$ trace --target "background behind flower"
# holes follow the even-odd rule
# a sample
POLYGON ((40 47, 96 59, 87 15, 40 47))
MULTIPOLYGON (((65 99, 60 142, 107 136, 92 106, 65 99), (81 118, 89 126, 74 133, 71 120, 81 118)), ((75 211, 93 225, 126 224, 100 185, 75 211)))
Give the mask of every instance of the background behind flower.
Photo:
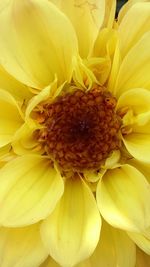
POLYGON ((127 1, 125 0, 118 0, 117 3, 117 9, 116 14, 117 12, 116 16, 117 16, 120 9, 127 1))

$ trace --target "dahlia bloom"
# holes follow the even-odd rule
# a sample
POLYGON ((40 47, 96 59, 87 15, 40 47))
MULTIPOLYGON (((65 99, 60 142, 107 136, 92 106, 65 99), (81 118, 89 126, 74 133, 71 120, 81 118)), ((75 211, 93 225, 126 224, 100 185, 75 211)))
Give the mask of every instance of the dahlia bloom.
POLYGON ((95 0, 91 1, 71 0, 4 0, 0 5, 0 143, 0 267, 55 267, 59 266, 68 267, 141 267, 150 265, 150 194, 150 128, 149 124, 150 116, 150 5, 149 1, 129 1, 123 8, 115 22, 115 0, 95 0))

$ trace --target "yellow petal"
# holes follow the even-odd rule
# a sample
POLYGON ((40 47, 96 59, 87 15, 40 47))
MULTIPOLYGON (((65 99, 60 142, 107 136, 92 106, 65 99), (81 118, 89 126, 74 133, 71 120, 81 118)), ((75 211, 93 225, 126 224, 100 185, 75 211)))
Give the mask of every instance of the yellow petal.
POLYGON ((97 80, 100 85, 103 85, 106 81, 108 77, 110 70, 111 66, 111 62, 110 59, 103 58, 97 57, 93 57, 86 60, 85 59, 85 64, 91 69, 97 80))
POLYGON ((107 28, 103 28, 99 33, 96 40, 94 47, 93 55, 99 57, 112 57, 114 56, 114 52, 116 48, 116 44, 118 40, 117 37, 118 37, 117 34, 116 30, 107 28))
POLYGON ((150 184, 150 165, 149 163, 145 163, 138 161, 133 158, 134 159, 131 159, 128 161, 129 163, 130 164, 136 168, 141 172, 143 173, 145 177, 148 181, 150 184))
POLYGON ((31 122, 27 124, 28 123, 23 124, 20 128, 16 133, 14 136, 13 140, 11 144, 14 151, 17 155, 22 155, 26 154, 35 153, 37 154, 40 149, 40 146, 37 140, 35 139, 34 132, 37 128, 37 125, 36 125, 33 120, 31 124, 31 122))
POLYGON ((48 216, 53 210, 57 202, 61 196, 63 192, 63 183, 62 179, 60 175, 55 169, 51 167, 49 160, 38 156, 27 155, 13 160, 5 165, 0 171, 0 211, 1 209, 0 217, 0 221, 1 225, 8 226, 22 226, 32 224, 48 216))
POLYGON ((11 144, 9 144, 0 148, 0 168, 1 168, 9 161, 15 158, 16 156, 16 155, 13 150, 11 144))
POLYGON ((17 130, 22 125, 23 121, 21 114, 21 112, 15 100, 10 94, 9 92, 5 91, 0 89, 0 147, 1 147, 9 143, 13 138, 13 136, 17 130))
POLYGON ((135 116, 136 115, 140 113, 146 112, 146 111, 150 110, 150 91, 142 88, 134 88, 136 89, 131 89, 131 90, 126 92, 119 97, 117 104, 117 109, 125 107, 127 107, 131 108, 134 112, 135 116))
POLYGON ((132 156, 138 160, 139 160, 146 163, 150 163, 150 134, 145 133, 134 133, 124 136, 123 141, 127 149, 132 156))
POLYGON ((146 253, 150 255, 150 228, 148 229, 143 233, 136 233, 128 232, 129 237, 134 241, 132 242, 136 242, 134 243, 139 247, 146 253))
POLYGON ((88 171, 84 171, 84 178, 89 182, 95 183, 96 182, 100 179, 99 174, 98 172, 94 171, 90 171, 86 170, 88 171))
POLYGON ((124 116, 123 121, 126 117, 126 125, 127 123, 127 116, 130 124, 133 119, 133 123, 139 125, 139 126, 142 125, 146 124, 150 118, 150 91, 142 88, 136 88, 125 92, 120 96, 117 102, 117 105, 116 109, 120 109, 127 108, 129 109, 129 112, 124 116))
POLYGON ((107 89, 115 96, 116 96, 115 88, 116 78, 118 74, 119 69, 121 62, 121 57, 120 53, 119 42, 116 42, 116 47, 114 51, 114 55, 113 56, 111 69, 108 81, 107 89))
POLYGON ((78 267, 101 267, 99 266, 106 267, 134 267, 135 265, 136 256, 136 252, 134 243, 130 240, 126 233, 120 230, 112 228, 111 226, 107 224, 106 224, 103 220, 100 240, 94 252, 90 258, 77 266, 78 267))
POLYGON ((115 19, 116 5, 116 1, 114 0, 105 0, 105 15, 104 19, 103 26, 104 27, 112 28, 113 26, 113 24, 115 19))
MULTIPOLYGON (((137 89, 132 89, 122 94, 118 100, 117 105, 117 109, 124 109, 124 108, 128 110, 124 117, 123 118, 123 125, 128 126, 131 128, 131 132, 135 134, 129 135, 124 135, 123 141, 124 140, 126 146, 126 142, 127 144, 127 148, 129 145, 129 151, 131 149, 130 147, 130 143, 128 146, 128 140, 132 140, 136 149, 137 143, 136 145, 136 139, 135 141, 133 137, 132 139, 132 135, 136 134, 138 134, 137 137, 139 140, 137 142, 141 142, 139 138, 143 139, 142 135, 145 134, 147 135, 150 134, 150 123, 149 125, 150 119, 150 91, 145 89, 139 88, 135 88, 137 89), (142 134, 141 136, 140 138, 140 134, 142 134)), ((142 142, 138 145, 142 145, 142 142)), ((132 154, 132 150, 131 150, 131 154, 132 154)))
POLYGON ((0 17, 0 53, 1 63, 6 70, 17 79, 26 85, 38 88, 43 88, 53 81, 56 73, 60 83, 66 80, 70 80, 70 76, 72 72, 72 60, 77 52, 77 42, 74 30, 68 19, 52 4, 46 0, 30 0, 32 1, 24 0, 11 0, 2 11, 0 17))
POLYGON ((10 75, 0 66, 0 88, 4 89, 12 94, 15 98, 16 99, 21 102, 22 101, 23 103, 24 99, 29 99, 32 95, 27 86, 23 85, 23 84, 16 80, 10 75))
POLYGON ((49 99, 49 104, 52 101, 58 96, 62 89, 64 85, 63 83, 62 85, 57 87, 57 79, 55 78, 53 82, 48 86, 39 92, 38 94, 31 98, 31 99, 26 109, 25 115, 26 119, 28 119, 30 115, 33 110, 40 102, 45 101, 48 99, 49 99))
POLYGON ((72 23, 76 32, 78 39, 79 46, 79 50, 81 57, 86 58, 92 50, 92 49, 100 28, 103 22, 105 11, 105 1, 103 0, 91 0, 87 1, 77 0, 67 0, 55 1, 55 0, 51 2, 53 2, 58 5, 58 6, 68 17, 72 23))
POLYGON ((137 3, 149 2, 149 0, 130 0, 126 2, 122 7, 119 12, 118 17, 118 23, 120 24, 125 15, 129 12, 127 11, 130 11, 130 7, 131 9, 133 5, 137 3))
POLYGON ((150 89, 149 68, 150 70, 150 32, 149 32, 145 34, 129 52, 125 57, 120 67, 118 75, 116 82, 115 89, 117 96, 119 96, 124 92, 133 88, 145 88, 150 89))
POLYGON ((150 188, 148 183, 143 175, 137 170, 133 167, 127 164, 118 168, 107 171, 104 175, 102 181, 99 182, 97 190, 97 200, 100 211, 104 218, 112 225, 116 227, 130 231, 141 231, 150 226, 150 188))
POLYGON ((136 267, 150 267, 150 256, 146 254, 141 250, 137 248, 137 256, 136 267))
POLYGON ((47 256, 47 254, 46 250, 43 245, 40 237, 39 224, 34 225, 23 228, 7 228, 1 227, 0 230, 0 266, 3 267, 36 267, 44 261, 47 256))
POLYGON ((77 57, 74 61, 74 66, 73 79, 75 83, 76 86, 80 88, 81 87, 87 89, 87 88, 90 89, 92 88, 93 84, 98 83, 98 82, 95 75, 94 76, 93 70, 89 69, 86 63, 89 61, 84 60, 79 57, 77 57))
POLYGON ((77 177, 73 179, 69 179, 66 181, 64 194, 53 213, 44 221, 42 227, 41 231, 44 242, 49 251, 51 256, 61 265, 66 267, 72 266, 83 260, 91 255, 95 248, 98 242, 99 238, 101 223, 99 212, 97 208, 95 200, 91 192, 85 183, 77 177))
MULTIPOLYGON (((109 63, 109 66, 108 67, 105 62, 105 65, 103 66, 105 73, 105 77, 108 78, 107 86, 108 90, 114 93, 114 85, 116 81, 116 78, 120 64, 120 49, 118 43, 118 34, 116 30, 108 28, 105 28, 100 31, 99 32, 98 36, 94 45, 93 56, 100 58, 98 57, 100 57, 106 60, 107 64, 109 63), (111 62, 111 67, 110 65, 111 62), (109 73, 109 78, 108 76, 109 73)), ((100 79, 100 83, 101 85, 101 81, 100 79)))
POLYGON ((9 144, 1 148, 0 149, 0 160, 4 160, 2 159, 5 158, 7 155, 8 157, 11 150, 11 145, 9 144))
POLYGON ((103 167, 102 165, 103 169, 107 170, 105 169, 109 169, 113 168, 111 169, 115 168, 115 167, 118 163, 120 159, 120 151, 118 150, 114 150, 110 156, 105 160, 105 163, 103 167))
POLYGON ((122 57, 124 57, 128 52, 140 39, 144 33, 145 33, 150 30, 150 3, 146 2, 144 3, 138 3, 133 5, 127 13, 120 24, 118 29, 119 33, 120 45, 122 57), (134 16, 138 18, 137 23, 133 20, 134 16), (129 30, 130 28, 130 32, 129 34, 129 30))

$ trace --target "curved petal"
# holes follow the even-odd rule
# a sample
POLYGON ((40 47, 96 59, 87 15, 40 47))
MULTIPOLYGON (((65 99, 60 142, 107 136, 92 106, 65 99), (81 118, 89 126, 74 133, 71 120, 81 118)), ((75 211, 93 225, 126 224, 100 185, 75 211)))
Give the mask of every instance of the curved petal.
POLYGON ((16 156, 12 150, 11 145, 12 144, 9 144, 1 148, 0 149, 0 169, 11 159, 12 159, 16 156))
POLYGON ((0 149, 0 160, 2 160, 6 157, 10 158, 9 157, 11 149, 11 145, 9 144, 1 148, 0 149))
POLYGON ((36 267, 44 261, 47 256, 47 252, 42 243, 39 230, 39 224, 38 224, 23 228, 7 228, 1 227, 0 230, 0 266, 3 267, 30 267, 28 266, 36 267))
POLYGON ((145 133, 134 133, 124 136, 123 141, 128 151, 132 156, 138 160, 146 163, 150 163, 150 134, 145 133))
POLYGON ((148 183, 145 178, 138 170, 131 166, 126 164, 118 168, 107 171, 104 175, 102 181, 99 182, 97 189, 97 200, 100 211, 105 220, 115 227, 116 227, 130 231, 141 231, 150 226, 150 188, 148 183))
POLYGON ((55 79, 51 84, 42 90, 36 95, 33 97, 32 98, 29 103, 26 109, 25 114, 26 119, 28 119, 30 117, 31 113, 34 109, 34 108, 40 104, 40 102, 43 102, 47 100, 48 98, 49 100, 49 102, 54 100, 59 94, 63 88, 64 86, 64 84, 61 84, 63 85, 57 87, 57 79, 55 79))
POLYGON ((142 174, 143 172, 143 174, 150 184, 150 165, 149 163, 145 163, 138 161, 133 158, 134 159, 131 159, 128 161, 130 165, 134 166, 134 167, 140 171, 142 174))
POLYGON ((94 49, 93 54, 95 57, 102 57, 102 58, 112 57, 114 56, 114 52, 116 48, 116 44, 118 40, 117 31, 114 29, 105 28, 101 30, 98 35, 96 41, 94 45, 94 49))
POLYGON ((140 113, 144 113, 148 111, 150 111, 150 91, 142 88, 134 88, 136 89, 132 89, 129 91, 124 92, 119 98, 117 102, 116 110, 117 109, 124 108, 126 107, 130 109, 132 109, 134 116, 140 114, 140 113))
POLYGON ((147 31, 150 31, 150 4, 149 2, 146 2, 142 3, 138 3, 133 5, 126 14, 123 19, 118 29, 120 42, 120 46, 122 57, 124 57, 129 51, 140 39, 147 31), (136 24, 135 22, 133 19, 133 18, 137 17, 136 24), (130 33, 129 31, 130 28, 130 33))
POLYGON ((0 66, 0 88, 1 88, 7 91, 13 95, 17 101, 24 103, 22 102, 25 100, 27 100, 32 97, 32 95, 27 86, 24 85, 15 79, 10 75, 0 66))
POLYGON ((114 0, 105 0, 105 16, 104 18, 103 27, 110 28, 114 27, 113 26, 114 21, 115 21, 116 5, 116 1, 114 0))
POLYGON ((120 53, 119 42, 117 42, 116 45, 114 52, 112 63, 111 69, 108 81, 107 89, 115 96, 116 96, 115 88, 116 78, 118 74, 119 69, 121 62, 121 57, 120 53))
POLYGON ((99 83, 93 71, 88 66, 87 61, 89 64, 89 60, 84 60, 79 57, 77 57, 74 61, 74 65, 73 80, 76 86, 80 88, 81 86, 85 89, 91 89, 92 87, 95 83, 99 83))
MULTIPOLYGON (((101 70, 101 74, 107 79, 108 79, 107 84, 107 89, 113 93, 114 93, 114 85, 116 81, 116 78, 120 64, 120 51, 118 43, 118 34, 116 30, 115 29, 107 28, 103 28, 99 33, 94 45, 93 55, 97 57, 101 57, 106 60, 109 64, 107 67, 106 63, 104 66, 99 67, 99 69, 103 67, 103 71, 105 72, 105 77, 101 70)), ((100 83, 101 85, 101 81, 99 78, 100 83)), ((104 81, 105 82, 106 82, 105 78, 104 81)))
POLYGON ((145 89, 139 88, 135 88, 137 89, 132 89, 129 91, 127 91, 123 94, 122 94, 118 100, 117 107, 117 109, 128 108, 128 112, 126 114, 123 118, 123 124, 127 126, 131 127, 132 133, 127 135, 124 135, 123 138, 124 143, 127 149, 130 153, 133 156, 137 159, 146 162, 150 162, 150 154, 149 150, 150 146, 150 124, 149 126, 150 118, 150 91, 145 89))
POLYGON ((128 232, 129 237, 132 239, 135 244, 139 247, 146 253, 150 255, 150 228, 148 229, 143 233, 136 233, 128 232))
POLYGON ((91 171, 88 170, 84 171, 83 175, 84 173, 84 177, 87 181, 88 182, 93 183, 97 182, 100 178, 99 173, 96 171, 91 171))
POLYGON ((51 167, 49 160, 38 156, 27 155, 13 160, 5 165, 0 171, 0 211, 1 209, 0 217, 0 221, 1 225, 8 226, 22 226, 32 224, 48 216, 53 210, 57 202, 63 194, 63 182, 61 176, 55 169, 51 167))
POLYGON ((41 146, 36 139, 34 135, 35 132, 37 128, 37 125, 33 122, 35 121, 30 121, 30 124, 24 123, 16 133, 14 136, 13 140, 11 144, 14 151, 17 155, 22 155, 26 154, 35 153, 37 154, 39 150, 41 153, 41 146))
POLYGON ((16 155, 13 150, 11 144, 7 144, 9 145, 4 146, 1 148, 0 149, 0 169, 8 162, 13 159, 16 158, 16 155))
POLYGON ((137 254, 136 267, 150 267, 150 256, 146 254, 141 250, 137 248, 137 254))
POLYGON ((72 23, 76 32, 76 34, 78 38, 79 50, 81 57, 86 58, 91 52, 93 48, 93 46, 103 21, 105 13, 105 1, 103 0, 90 0, 86 1, 78 0, 59 0, 61 1, 52 0, 53 3, 57 4, 57 5, 68 17, 72 23))
POLYGON ((122 7, 119 12, 118 17, 118 24, 120 24, 122 20, 127 13, 134 4, 138 3, 142 2, 141 3, 145 2, 149 2, 149 0, 130 0, 126 2, 122 7))
POLYGON ((82 263, 76 266, 79 267, 101 267, 99 266, 106 267, 134 267, 135 265, 136 255, 136 251, 134 243, 131 240, 127 235, 127 234, 120 230, 112 228, 112 227, 103 221, 100 240, 94 252, 90 258, 82 263))
POLYGON ((95 248, 98 243, 101 225, 101 221, 99 212, 97 208, 95 200, 92 193, 84 182, 77 177, 72 178, 74 179, 69 179, 66 181, 64 194, 61 199, 53 213, 44 221, 41 230, 43 241, 45 245, 49 251, 51 256, 62 266, 72 266, 83 260, 91 255, 95 248))
POLYGON ((43 88, 53 81, 56 74, 60 83, 66 80, 70 80, 70 76, 72 72, 72 61, 77 52, 77 42, 74 30, 68 19, 52 4, 46 0, 30 0, 32 1, 24 0, 11 0, 2 11, 0 15, 0 61, 4 68, 13 76, 18 80, 27 85, 37 88, 43 88))
POLYGON ((136 88, 145 88, 150 89, 149 68, 150 70, 150 32, 144 34, 142 38, 137 43, 129 52, 125 57, 120 67, 117 78, 116 82, 115 89, 117 96, 119 96, 124 92, 131 89, 136 88))
POLYGON ((0 147, 4 146, 11 142, 16 131, 19 129, 23 122, 22 115, 18 105, 14 98, 11 96, 9 92, 5 91, 0 89, 0 147))
MULTIPOLYGON (((111 60, 107 58, 108 59, 104 58, 96 57, 97 58, 93 57, 92 57, 85 60, 84 61, 85 63, 88 68, 92 71, 96 78, 96 82, 100 84, 100 85, 104 85, 108 78, 111 66, 111 60)), ((93 82, 92 86, 95 82, 93 78, 93 82)))

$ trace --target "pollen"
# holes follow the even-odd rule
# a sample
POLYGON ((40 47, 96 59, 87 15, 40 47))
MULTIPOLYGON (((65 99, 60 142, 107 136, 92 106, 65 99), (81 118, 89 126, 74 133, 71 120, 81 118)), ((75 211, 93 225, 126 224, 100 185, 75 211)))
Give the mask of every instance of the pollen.
POLYGON ((111 94, 106 92, 104 88, 96 88, 86 92, 78 89, 71 93, 60 96, 52 103, 47 103, 43 105, 43 112, 38 114, 39 122, 43 126, 38 133, 38 140, 42 145, 46 155, 50 155, 53 160, 57 162, 60 167, 64 170, 82 171, 88 169, 98 170, 100 167, 108 157, 112 151, 119 149, 120 143, 119 132, 121 125, 121 118, 115 113, 116 99, 111 94))

